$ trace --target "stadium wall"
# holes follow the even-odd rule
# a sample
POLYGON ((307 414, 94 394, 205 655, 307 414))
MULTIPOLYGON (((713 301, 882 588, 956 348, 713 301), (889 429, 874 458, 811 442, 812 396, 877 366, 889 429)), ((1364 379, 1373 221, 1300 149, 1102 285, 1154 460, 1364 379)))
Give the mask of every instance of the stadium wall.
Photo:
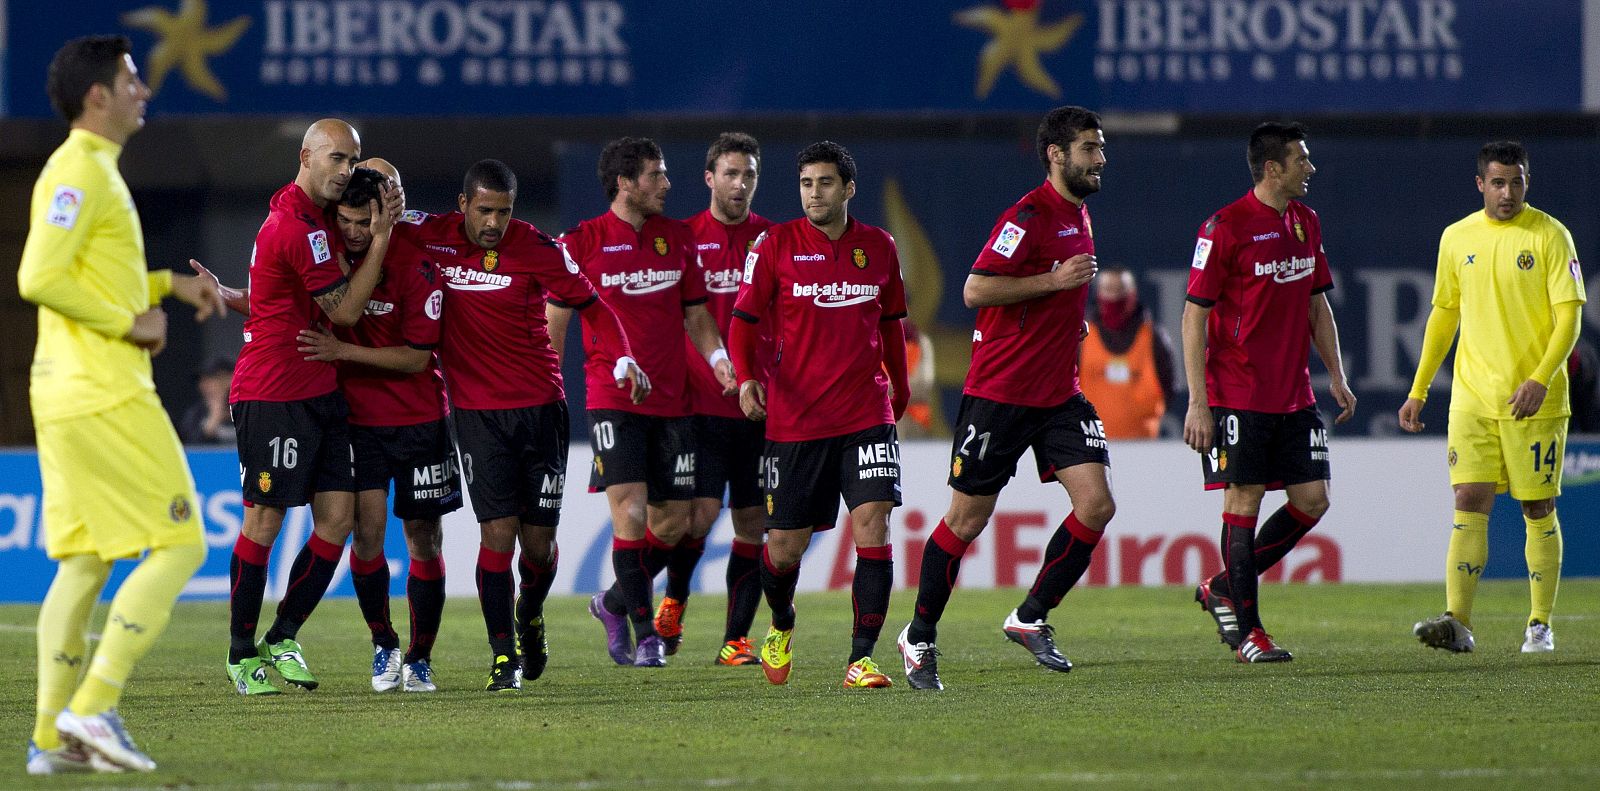
MULTIPOLYGON (((1267 580, 1276 582, 1439 582, 1448 535, 1449 494, 1443 440, 1352 439, 1334 443, 1333 507, 1326 518, 1267 580)), ((1092 586, 1192 584, 1221 567, 1216 548, 1221 495, 1201 491, 1198 459, 1179 442, 1124 442, 1113 446, 1113 486, 1119 510, 1085 580, 1092 586)), ((1050 535, 1069 510, 1059 486, 1034 483, 1031 459, 1024 458, 1019 475, 1003 493, 992 524, 964 559, 962 586, 980 588, 1029 585, 1050 535)), ((55 569, 44 554, 37 458, 31 450, 0 453, 0 602, 39 602, 55 569)), ((572 449, 560 535, 563 558, 553 593, 591 593, 611 583, 609 516, 603 496, 586 492, 590 451, 577 444, 572 449)), ((922 545, 947 508, 948 444, 930 441, 904 444, 905 504, 890 517, 898 589, 914 588, 922 545)), ((202 503, 209 558, 184 595, 192 600, 226 598, 229 555, 243 517, 234 451, 192 448, 189 455, 202 503)), ((1566 454, 1566 489, 1561 501, 1567 576, 1600 576, 1600 534, 1582 528, 1600 518, 1600 441, 1572 441, 1566 454)), ((801 591, 848 588, 854 557, 846 528, 819 533, 801 570, 801 591)), ((472 573, 478 546, 478 529, 469 509, 447 516, 444 529, 449 595, 475 596, 472 573)), ((1518 578, 1525 575, 1522 522, 1513 502, 1501 496, 1491 524, 1491 561, 1485 577, 1518 578)), ((309 508, 293 509, 275 548, 270 571, 268 597, 281 596, 292 557, 310 533, 309 508)), ((733 531, 725 514, 712 532, 694 589, 719 592, 733 531)), ((393 576, 393 595, 404 596, 405 550, 398 521, 391 519, 386 551, 393 576)), ((336 574, 331 596, 353 596, 346 559, 336 574)), ((111 590, 132 564, 119 564, 111 590)), ((1263 504, 1270 510, 1282 502, 1275 493, 1263 504)))

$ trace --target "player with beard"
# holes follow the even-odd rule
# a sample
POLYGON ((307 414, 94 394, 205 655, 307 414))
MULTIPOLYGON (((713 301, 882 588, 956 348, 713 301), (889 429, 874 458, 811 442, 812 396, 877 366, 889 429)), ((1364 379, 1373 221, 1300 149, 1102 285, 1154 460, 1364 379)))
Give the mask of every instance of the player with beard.
POLYGON ((1330 375, 1330 390, 1341 411, 1334 422, 1343 423, 1355 414, 1356 398, 1347 385, 1334 318, 1325 293, 1334 287, 1316 213, 1301 202, 1314 172, 1301 124, 1268 122, 1253 130, 1246 154, 1255 187, 1202 224, 1193 256, 1182 322, 1184 364, 1190 396, 1183 429, 1186 443, 1201 454, 1206 489, 1224 488, 1221 547, 1225 570, 1197 587, 1194 598, 1217 622, 1219 635, 1242 663, 1290 661, 1293 657, 1264 630, 1257 610, 1258 576, 1281 560, 1328 510, 1329 461, 1325 427, 1309 382, 1308 347, 1314 344, 1330 375), (1256 531, 1261 501, 1267 489, 1284 489, 1289 500, 1256 531))
MULTIPOLYGON (((696 453, 689 384, 691 366, 713 370, 725 393, 733 394, 734 374, 714 319, 706 308, 706 286, 689 226, 661 215, 670 183, 660 148, 650 139, 623 137, 606 145, 596 168, 611 208, 561 236, 583 273, 599 287, 601 297, 615 308, 642 365, 651 372, 652 392, 649 402, 632 401, 606 386, 612 373, 607 360, 590 356, 586 364, 587 402, 594 455, 590 491, 604 491, 612 516, 614 585, 591 600, 591 614, 605 626, 609 653, 615 663, 646 667, 663 667, 668 645, 653 630, 652 582, 676 543, 687 534, 696 476, 696 453), (682 338, 686 329, 694 350, 691 356, 682 338)), ((572 311, 563 299, 548 302, 551 338, 560 353, 572 311)), ((595 332, 586 313, 582 325, 586 337, 595 332)))
MULTIPOLYGON (((325 119, 310 125, 300 145, 298 177, 272 197, 271 212, 258 234, 250 267, 249 311, 230 396, 243 478, 244 520, 231 562, 229 677, 241 695, 278 693, 265 675, 270 664, 286 682, 311 690, 319 684, 305 662, 295 635, 326 592, 354 523, 355 492, 346 404, 332 363, 307 359, 298 349, 297 334, 326 320, 338 326, 353 326, 361 317, 381 274, 381 267, 360 268, 347 278, 339 260, 343 255, 332 212, 352 175, 361 147, 355 130, 342 120, 325 119), (254 636, 266 583, 267 560, 288 509, 311 502, 314 531, 290 568, 290 582, 273 625, 258 645, 254 636)), ((370 259, 382 261, 402 199, 398 190, 385 190, 382 209, 372 204, 370 259)))
POLYGON ((516 175, 503 163, 493 159, 476 162, 466 173, 456 212, 436 216, 408 211, 396 234, 423 249, 440 268, 445 294, 440 354, 466 483, 482 536, 475 576, 492 655, 487 691, 520 690, 522 680, 541 677, 549 657, 542 609, 556 572, 559 554, 555 537, 565 481, 570 428, 557 355, 545 319, 545 301, 558 300, 585 315, 587 353, 611 372, 607 382, 636 404, 650 394, 650 381, 635 362, 622 326, 559 242, 511 215, 517 191, 516 175), (520 588, 514 600, 511 567, 517 546, 522 547, 520 588))
POLYGON ((1048 178, 1001 215, 964 285, 964 302, 978 310, 971 365, 956 426, 948 484, 952 490, 950 507, 926 543, 913 621, 899 634, 898 643, 909 685, 918 689, 944 689, 937 671, 936 628, 955 586, 962 557, 986 525, 1024 450, 1033 449, 1040 482, 1058 481, 1064 488, 1073 508, 1049 540, 1040 570, 1022 603, 1007 616, 1001 628, 1006 638, 1026 648, 1041 666, 1064 673, 1073 666, 1057 649, 1047 617, 1084 574, 1115 508, 1109 482, 1109 454, 1098 414, 1079 389, 1078 360, 1089 283, 1097 272, 1092 223, 1084 200, 1101 188, 1105 142, 1098 115, 1081 107, 1063 106, 1048 112, 1037 129, 1036 150, 1048 178))
MULTIPOLYGON (((447 427, 444 385, 434 355, 441 334, 442 294, 437 267, 417 246, 395 239, 381 265, 385 269, 360 324, 330 333, 307 329, 300 334, 301 350, 312 359, 337 363, 340 387, 348 399, 358 496, 356 526, 350 552, 351 575, 362 614, 373 640, 372 687, 376 691, 434 692, 430 657, 444 605, 441 517, 462 504, 456 452, 447 427), (389 611, 390 573, 383 549, 389 512, 388 497, 391 480, 394 486, 394 515, 401 520, 411 563, 406 588, 411 620, 411 643, 403 653, 389 611)), ((399 187, 399 174, 388 162, 374 159, 357 168, 336 210, 339 229, 353 268, 364 268, 371 237, 367 200, 387 183, 399 187)))
MULTIPOLYGON (((653 625, 672 655, 682 639, 682 620, 695 568, 704 552, 705 540, 718 519, 726 493, 734 534, 725 576, 729 599, 722 645, 714 662, 720 665, 752 665, 760 663, 747 637, 760 601, 760 553, 765 529, 759 468, 763 444, 763 425, 744 418, 736 395, 726 395, 709 367, 691 366, 690 387, 698 448, 695 491, 688 535, 677 542, 666 561, 667 584, 653 625)), ((758 142, 747 134, 732 132, 720 134, 707 151, 704 179, 712 194, 709 208, 689 218, 706 283, 707 307, 726 338, 747 252, 772 223, 750 209, 759 179, 760 148, 758 142)), ((770 337, 765 337, 757 364, 770 358, 770 337)), ((765 371, 754 371, 751 377, 765 382, 765 371)))
POLYGON ((765 676, 771 684, 785 684, 792 668, 793 603, 801 559, 815 531, 834 528, 841 496, 846 503, 857 557, 852 589, 854 614, 850 651, 843 682, 845 688, 883 688, 892 683, 871 658, 889 605, 894 575, 887 517, 901 499, 899 449, 895 426, 909 400, 903 323, 906 301, 897 250, 890 234, 850 218, 847 204, 856 191, 854 158, 838 143, 819 142, 805 148, 797 158, 804 218, 774 226, 756 242, 748 257, 730 331, 742 409, 750 420, 766 420, 765 481, 768 535, 763 557, 762 587, 774 618, 759 653, 765 676), (760 367, 756 334, 759 326, 770 325, 777 351, 766 382, 753 378, 760 367))

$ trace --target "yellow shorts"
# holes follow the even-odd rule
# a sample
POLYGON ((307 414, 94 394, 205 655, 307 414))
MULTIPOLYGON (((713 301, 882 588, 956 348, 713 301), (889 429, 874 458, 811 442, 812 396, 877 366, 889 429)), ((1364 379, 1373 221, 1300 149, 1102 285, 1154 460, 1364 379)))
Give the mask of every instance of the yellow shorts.
POLYGON ((1509 492, 1518 501, 1532 501, 1553 498, 1560 494, 1568 417, 1518 420, 1485 418, 1463 412, 1451 411, 1448 424, 1448 460, 1452 485, 1467 483, 1495 483, 1497 493, 1509 492))
POLYGON ((43 516, 47 554, 53 559, 93 553, 105 560, 133 557, 150 548, 204 542, 204 535, 195 486, 181 446, 169 418, 155 393, 146 393, 95 415, 50 422, 35 426, 44 497, 43 516))

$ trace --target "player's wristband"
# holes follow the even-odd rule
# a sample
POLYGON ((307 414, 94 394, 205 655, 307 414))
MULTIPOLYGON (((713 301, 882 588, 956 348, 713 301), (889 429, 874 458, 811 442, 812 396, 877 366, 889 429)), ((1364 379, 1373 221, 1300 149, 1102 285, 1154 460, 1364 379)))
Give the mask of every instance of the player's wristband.
POLYGON ((711 367, 714 368, 721 362, 730 360, 729 355, 724 347, 719 346, 708 355, 706 359, 711 367))
POLYGON ((618 358, 613 370, 613 379, 623 379, 627 374, 629 367, 636 364, 633 358, 627 356, 623 356, 618 358))

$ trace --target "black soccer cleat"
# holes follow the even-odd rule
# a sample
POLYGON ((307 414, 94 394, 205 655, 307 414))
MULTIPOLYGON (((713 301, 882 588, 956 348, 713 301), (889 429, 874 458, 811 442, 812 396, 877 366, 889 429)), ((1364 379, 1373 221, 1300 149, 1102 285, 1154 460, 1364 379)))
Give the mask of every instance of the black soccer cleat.
POLYGON ((531 681, 539 679, 547 666, 548 658, 548 648, 544 620, 542 616, 536 616, 529 624, 519 627, 517 637, 522 666, 522 676, 524 680, 531 681))
POLYGON ((1040 665, 1057 672, 1069 672, 1072 668, 1072 663, 1059 652, 1053 638, 1053 626, 1042 620, 1030 623, 1023 622, 1018 619, 1016 610, 1012 610, 1003 624, 1003 632, 1007 639, 1020 645, 1029 651, 1040 665))
POLYGON ((490 672, 490 676, 485 689, 490 692, 498 692, 520 690, 523 670, 519 661, 504 655, 497 655, 494 659, 490 672))
POLYGON ((914 689, 944 690, 944 687, 937 671, 937 658, 939 653, 934 643, 910 643, 909 638, 909 625, 898 635, 897 646, 903 660, 903 667, 909 685, 914 689))
POLYGON ((1277 646, 1270 635, 1259 627, 1252 629, 1236 649, 1236 660, 1241 663, 1260 663, 1287 662, 1293 659, 1292 654, 1287 650, 1277 646))
POLYGON ((1195 591, 1195 600, 1203 610, 1209 613, 1216 623, 1219 639, 1231 649, 1237 649, 1243 639, 1235 609, 1230 598, 1214 593, 1209 580, 1200 584, 1195 591))

